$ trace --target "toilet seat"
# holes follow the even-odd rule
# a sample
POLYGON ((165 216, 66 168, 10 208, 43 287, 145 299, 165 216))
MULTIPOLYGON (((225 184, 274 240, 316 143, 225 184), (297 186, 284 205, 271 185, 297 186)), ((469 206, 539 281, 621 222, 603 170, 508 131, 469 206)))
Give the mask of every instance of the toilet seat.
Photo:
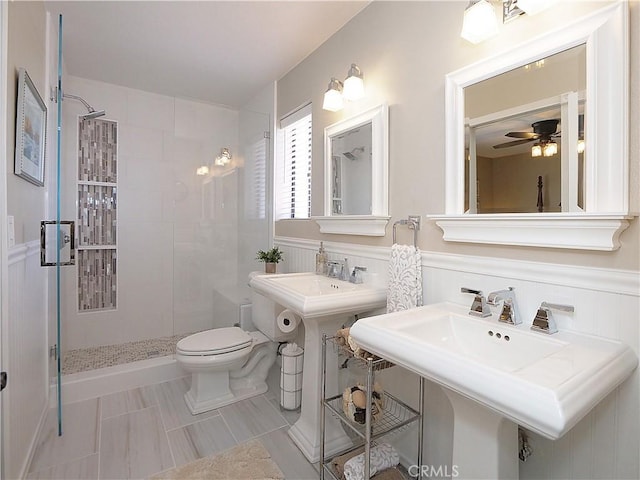
POLYGON ((253 337, 243 330, 237 327, 226 327, 224 328, 218 328, 197 333, 184 338, 177 343, 176 348, 176 352, 181 355, 190 356, 212 356, 225 354, 247 349, 250 350, 254 341, 253 337))

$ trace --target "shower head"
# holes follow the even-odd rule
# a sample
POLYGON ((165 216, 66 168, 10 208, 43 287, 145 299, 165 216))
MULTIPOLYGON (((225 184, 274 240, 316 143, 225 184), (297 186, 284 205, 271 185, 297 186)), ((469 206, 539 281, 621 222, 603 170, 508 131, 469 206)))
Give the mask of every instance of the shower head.
POLYGON ((105 115, 105 110, 101 110, 97 111, 87 102, 83 98, 79 96, 64 93, 62 98, 68 98, 80 101, 87 109, 88 113, 84 115, 80 115, 83 120, 97 118, 105 115))
POLYGON ((343 155, 344 156, 348 159, 352 161, 359 159, 360 155, 365 152, 364 151, 365 149, 363 145, 362 147, 357 147, 348 152, 344 152, 343 155))
POLYGON ((92 119, 100 117, 105 115, 106 114, 105 110, 102 110, 96 111, 92 109, 89 113, 80 116, 83 120, 92 119))

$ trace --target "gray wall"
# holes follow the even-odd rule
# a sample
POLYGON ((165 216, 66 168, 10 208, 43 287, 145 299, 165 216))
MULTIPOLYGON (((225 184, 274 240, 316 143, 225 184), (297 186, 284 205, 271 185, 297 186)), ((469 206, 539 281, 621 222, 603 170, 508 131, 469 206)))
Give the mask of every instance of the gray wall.
MULTIPOLYGON (((606 2, 560 2, 551 9, 532 17, 522 17, 504 26, 498 36, 478 45, 472 45, 459 37, 466 1, 446 2, 374 2, 278 82, 278 116, 309 100, 313 101, 313 166, 312 215, 323 215, 323 131, 325 127, 368 107, 386 101, 390 107, 390 223, 411 214, 442 214, 445 208, 444 79, 446 74, 536 36, 547 30, 559 28, 571 19, 602 7, 606 2), (332 113, 321 110, 323 94, 332 75, 343 79, 351 62, 357 62, 364 74, 367 98, 349 105, 341 112, 332 113)), ((442 241, 442 230, 428 220, 419 235, 419 245, 422 250, 625 269, 638 270, 640 265, 637 217, 621 237, 622 247, 617 251, 609 253, 452 243, 442 241)), ((630 151, 632 208, 638 209, 638 174, 640 159, 638 140, 639 94, 639 62, 640 4, 634 0, 631 4, 631 114, 630 151)), ((376 245, 391 245, 391 227, 385 237, 365 237, 322 235, 313 220, 281 220, 276 223, 275 234, 279 236, 376 245)))

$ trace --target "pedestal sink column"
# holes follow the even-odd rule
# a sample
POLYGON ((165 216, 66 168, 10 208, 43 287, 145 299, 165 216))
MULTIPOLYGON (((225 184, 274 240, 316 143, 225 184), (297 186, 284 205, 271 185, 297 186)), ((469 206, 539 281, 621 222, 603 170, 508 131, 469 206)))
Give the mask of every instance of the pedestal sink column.
MULTIPOLYGON (((331 316, 310 319, 302 318, 305 330, 304 359, 301 414, 299 419, 291 428, 288 433, 291 438, 308 460, 312 463, 319 462, 320 438, 321 379, 322 359, 322 334, 333 336, 348 318, 344 316, 331 316)), ((339 422, 329 414, 326 418, 325 441, 325 455, 331 455, 345 449, 352 444, 339 422)), ((338 393, 338 368, 336 355, 328 355, 327 362, 327 395, 334 395, 338 393)))
POLYGON ((454 431, 452 468, 456 469, 460 479, 518 480, 519 476, 518 449, 518 426, 513 422, 494 412, 474 401, 462 396, 447 388, 442 388, 452 403, 454 414, 454 431))

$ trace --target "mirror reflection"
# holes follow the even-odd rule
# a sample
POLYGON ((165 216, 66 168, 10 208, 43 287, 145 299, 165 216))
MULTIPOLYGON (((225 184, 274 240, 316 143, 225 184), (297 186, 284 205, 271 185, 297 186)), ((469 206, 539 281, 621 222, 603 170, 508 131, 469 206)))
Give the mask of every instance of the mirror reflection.
POLYGON ((466 87, 465 92, 465 211, 469 213, 522 213, 567 211, 576 207, 562 204, 570 185, 577 190, 577 209, 584 209, 584 144, 586 69, 586 45, 575 47, 466 87))
POLYGON ((331 149, 331 215, 372 215, 372 123, 368 122, 344 132, 330 137, 331 149))

